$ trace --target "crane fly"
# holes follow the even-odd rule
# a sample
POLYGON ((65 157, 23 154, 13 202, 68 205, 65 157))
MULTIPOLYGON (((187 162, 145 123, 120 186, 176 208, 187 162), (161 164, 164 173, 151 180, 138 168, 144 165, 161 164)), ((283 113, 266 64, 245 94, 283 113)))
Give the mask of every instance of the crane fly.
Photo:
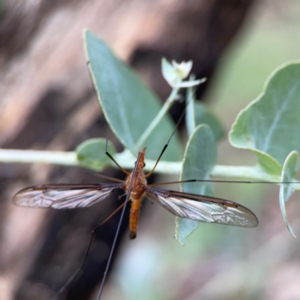
MULTIPOLYGON (((127 202, 131 200, 130 218, 129 219, 130 239, 136 239, 139 213, 142 201, 145 196, 159 203, 170 212, 177 216, 201 222, 215 223, 245 227, 256 227, 258 224, 258 220, 254 213, 247 208, 241 205, 231 201, 219 198, 162 189, 147 184, 147 178, 152 174, 168 145, 168 142, 164 147, 153 168, 149 173, 145 174, 143 170, 145 163, 146 148, 143 148, 138 154, 134 170, 130 173, 121 167, 107 151, 105 152, 127 176, 124 181, 111 178, 113 180, 118 182, 111 183, 89 184, 50 184, 28 187, 21 190, 14 196, 13 202, 20 206, 62 209, 66 209, 88 207, 100 202, 109 196, 115 189, 123 189, 127 195, 125 201, 119 208, 123 207, 121 215, 107 262, 97 299, 100 299, 114 250, 127 202)), ((94 234, 99 228, 109 217, 92 231, 85 255, 81 266, 62 287, 56 295, 54 299, 68 286, 84 267, 94 234)), ((181 182, 202 182, 208 180, 187 180, 181 182)))
POLYGON ((134 171, 130 173, 122 169, 127 175, 126 180, 118 183, 86 184, 51 184, 28 187, 21 190, 14 196, 14 203, 21 206, 34 207, 51 207, 57 209, 67 209, 88 207, 102 201, 110 195, 115 189, 122 189, 128 194, 131 201, 130 219, 129 223, 130 235, 130 239, 135 239, 136 237, 139 213, 142 201, 145 196, 160 203, 166 209, 178 217, 185 218, 202 222, 215 223, 245 227, 256 227, 258 224, 258 220, 254 213, 245 207, 234 202, 224 199, 157 188, 147 184, 147 179, 152 173, 154 169, 147 174, 144 173, 143 169, 145 165, 144 161, 147 148, 143 148, 138 157, 134 171))

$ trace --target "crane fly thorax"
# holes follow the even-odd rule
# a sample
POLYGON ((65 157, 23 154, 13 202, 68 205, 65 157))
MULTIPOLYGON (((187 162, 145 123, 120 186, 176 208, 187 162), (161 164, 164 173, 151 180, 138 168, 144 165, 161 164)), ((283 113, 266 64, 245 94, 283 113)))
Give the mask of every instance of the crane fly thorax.
MULTIPOLYGON (((145 187, 147 183, 146 178, 145 180, 144 174, 142 171, 141 173, 135 174, 135 176, 132 183, 132 187, 130 193, 131 197, 130 195, 131 200, 137 200, 142 198, 145 192, 145 187)), ((126 184, 126 188, 128 191, 129 186, 132 176, 132 174, 131 174, 127 177, 126 184)))
POLYGON ((130 194, 130 197, 132 201, 141 201, 144 194, 146 190, 147 181, 144 174, 143 169, 145 165, 144 160, 146 148, 142 148, 144 149, 140 152, 140 157, 139 161, 135 162, 138 164, 134 173, 133 171, 127 178, 125 182, 125 187, 127 191, 129 189, 132 178, 133 178, 130 194))

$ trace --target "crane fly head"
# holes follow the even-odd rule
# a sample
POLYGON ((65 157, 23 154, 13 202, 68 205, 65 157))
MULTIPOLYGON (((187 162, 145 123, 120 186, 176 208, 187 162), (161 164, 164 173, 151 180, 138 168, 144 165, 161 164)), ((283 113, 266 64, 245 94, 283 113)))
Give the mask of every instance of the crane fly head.
POLYGON ((144 162, 146 151, 147 148, 145 146, 139 153, 139 160, 134 163, 137 164, 138 162, 137 170, 142 170, 145 166, 145 162, 144 162))

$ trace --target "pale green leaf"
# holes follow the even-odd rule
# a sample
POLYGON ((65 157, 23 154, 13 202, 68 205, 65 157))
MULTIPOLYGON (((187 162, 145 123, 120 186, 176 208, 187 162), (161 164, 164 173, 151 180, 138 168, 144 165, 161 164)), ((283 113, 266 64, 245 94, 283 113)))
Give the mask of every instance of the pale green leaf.
MULTIPOLYGON (((188 142, 183 161, 183 167, 180 180, 197 179, 209 179, 209 175, 216 162, 217 157, 217 153, 215 141, 215 138, 210 128, 206 125, 199 125, 192 134, 188 142)), ((191 234, 193 230, 197 227, 198 223, 197 221, 179 218, 176 218, 176 228, 175 237, 178 239, 180 243, 184 244, 187 236, 191 234)), ((211 183, 203 182, 199 182, 195 183, 184 183, 181 188, 184 192, 204 195, 213 196, 213 188, 211 183)))
MULTIPOLYGON (((285 161, 284 164, 282 171, 281 181, 284 182, 297 182, 297 179, 296 179, 299 168, 299 157, 297 152, 296 151, 292 151, 288 156, 285 161)), ((296 237, 289 223, 287 218, 285 206, 285 202, 289 199, 293 191, 293 186, 290 184, 285 183, 287 184, 281 184, 280 188, 279 199, 280 209, 285 223, 289 231, 293 237, 296 237)))
MULTIPOLYGON (((123 144, 128 149, 135 154, 142 149, 136 149, 135 145, 144 131, 159 112, 161 106, 157 97, 138 78, 132 69, 116 57, 105 43, 100 39, 93 35, 90 31, 86 31, 84 36, 85 40, 86 55, 89 62, 89 67, 97 95, 107 121, 115 134, 123 144)), ((173 131, 174 125, 169 116, 165 116, 147 140, 144 146, 148 146, 147 157, 156 160, 161 150, 173 131)), ((164 160, 177 161, 180 159, 180 142, 176 133, 163 158, 164 160)))
POLYGON ((224 131, 219 121, 215 115, 209 110, 205 104, 197 102, 196 104, 195 102, 195 122, 196 126, 201 124, 205 124, 209 126, 212 131, 214 136, 216 140, 219 140, 224 135, 224 131))
MULTIPOLYGON (((81 165, 87 167, 96 171, 101 171, 105 166, 111 165, 111 161, 105 153, 106 147, 106 140, 102 138, 96 138, 90 139, 85 141, 79 145, 76 149, 77 159, 81 165)), ((112 143, 108 142, 108 152, 112 155, 114 155, 115 151, 114 147, 113 147, 112 143)))
POLYGON ((284 65, 275 70, 267 81, 263 92, 259 95, 257 99, 248 105, 245 109, 241 111, 232 127, 229 137, 231 144, 236 147, 252 150, 259 156, 259 163, 262 168, 268 167, 264 170, 272 174, 277 175, 287 156, 291 151, 300 149, 300 136, 299 132, 300 128, 300 62, 292 62, 284 65), (273 171, 277 174, 272 173, 273 171))

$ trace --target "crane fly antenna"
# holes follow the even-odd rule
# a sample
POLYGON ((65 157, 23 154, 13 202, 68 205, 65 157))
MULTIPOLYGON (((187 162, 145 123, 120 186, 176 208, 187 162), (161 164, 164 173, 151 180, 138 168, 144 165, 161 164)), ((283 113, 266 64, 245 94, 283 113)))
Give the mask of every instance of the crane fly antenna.
POLYGON ((98 293, 97 300, 100 300, 101 297, 108 272, 114 251, 117 240, 121 226, 124 216, 126 207, 129 200, 133 184, 135 177, 136 172, 142 155, 140 151, 133 171, 128 190, 127 191, 127 195, 123 205, 123 210, 122 208, 121 214, 113 242, 108 259, 106 266, 98 293))
POLYGON ((129 173, 131 172, 129 172, 120 166, 119 164, 112 156, 108 151, 108 136, 109 128, 107 123, 106 136, 106 140, 105 153, 116 165, 121 171, 127 175, 131 174, 129 173))
POLYGON ((129 172, 120 166, 117 162, 111 155, 110 153, 106 151, 105 153, 117 166, 121 171, 127 175, 131 174, 129 173, 131 172, 129 172))

